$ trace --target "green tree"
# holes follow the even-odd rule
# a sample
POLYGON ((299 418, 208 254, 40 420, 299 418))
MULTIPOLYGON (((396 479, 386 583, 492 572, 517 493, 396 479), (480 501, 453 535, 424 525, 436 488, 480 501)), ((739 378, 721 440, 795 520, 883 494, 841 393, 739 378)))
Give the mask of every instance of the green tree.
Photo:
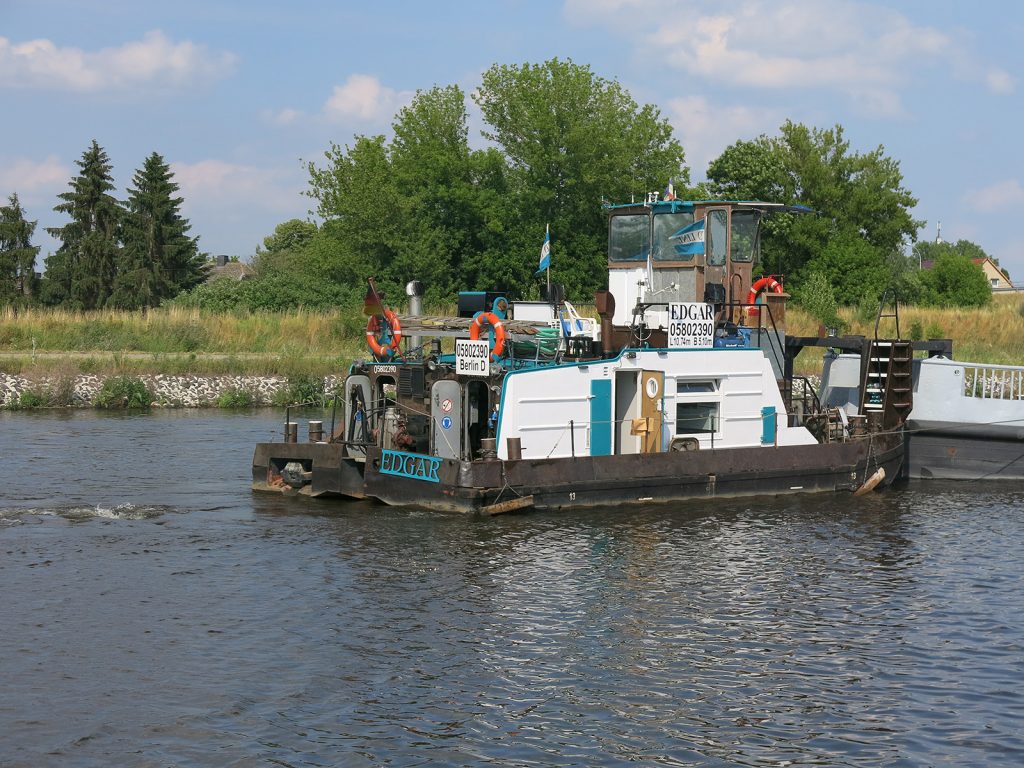
POLYGON ((921 264, 920 279, 923 285, 923 302, 938 306, 976 307, 988 305, 992 300, 991 287, 982 267, 973 260, 989 257, 982 248, 971 241, 960 240, 955 243, 937 242, 922 242, 915 245, 912 257, 921 264))
POLYGON ((395 183, 401 193, 403 222, 402 241, 402 263, 396 267, 392 276, 400 283, 416 277, 423 280, 431 294, 450 295, 461 287, 464 263, 476 257, 480 251, 480 244, 475 235, 480 223, 476 186, 472 175, 471 152, 469 148, 465 96, 459 87, 452 85, 419 92, 408 106, 400 110, 393 123, 394 137, 390 146, 390 155, 395 183))
POLYGON ((303 250, 302 259, 313 269, 347 285, 373 275, 390 293, 399 292, 408 279, 420 279, 426 284, 428 299, 445 299, 472 280, 479 265, 488 260, 483 256, 505 230, 491 220, 503 207, 497 203, 504 177, 501 157, 494 149, 470 151, 464 95, 456 85, 419 91, 408 106, 399 111, 393 123, 394 138, 388 143, 383 137, 358 137, 351 147, 332 146, 326 154, 327 164, 322 167, 310 163, 311 185, 309 195, 318 201, 317 213, 326 219, 320 232, 303 250))
POLYGON ((70 190, 59 195, 62 202, 53 210, 69 215, 72 221, 61 227, 47 229, 48 233, 63 242, 57 251, 45 260, 46 270, 41 292, 46 303, 80 309, 91 309, 104 306, 112 291, 116 273, 119 245, 119 230, 123 211, 119 203, 110 193, 114 188, 109 159, 105 151, 94 140, 77 163, 81 173, 70 181, 70 190))
POLYGON ((303 253, 320 232, 317 225, 311 222, 298 219, 291 219, 276 226, 273 233, 264 238, 262 248, 258 247, 253 260, 254 272, 259 276, 281 271, 290 271, 303 268, 303 253))
POLYGON ((175 196, 179 189, 167 164, 158 153, 153 152, 135 173, 126 205, 127 211, 123 220, 123 244, 114 285, 108 303, 123 310, 158 306, 160 302, 196 285, 205 278, 204 257, 199 253, 197 239, 188 235, 191 224, 179 214, 183 198, 175 196))
POLYGON ((794 292, 794 299, 805 311, 825 326, 838 329, 842 327, 843 323, 838 313, 838 305, 832 281, 823 273, 812 269, 794 292))
POLYGON ((608 81, 594 74, 589 67, 555 58, 539 65, 495 65, 486 71, 474 97, 490 127, 483 134, 500 148, 509 166, 509 192, 517 217, 505 247, 527 268, 535 267, 545 224, 552 226, 552 275, 578 294, 586 295, 605 284, 606 217, 597 202, 603 197, 616 202, 663 186, 670 177, 682 187, 689 183, 682 146, 672 137, 672 128, 654 105, 638 105, 616 80, 608 81))
POLYGON ((277 253, 285 251, 295 251, 300 250, 309 243, 319 230, 313 222, 297 219, 291 219, 276 226, 272 234, 263 239, 263 251, 270 253, 277 253))
POLYGON ((585 297, 605 283, 606 222, 600 199, 620 200, 662 186, 670 176, 683 188, 688 180, 681 147, 672 137, 672 129, 653 106, 638 106, 617 82, 601 79, 584 67, 555 59, 542 65, 492 66, 474 96, 489 126, 484 135, 495 144, 482 150, 470 150, 465 95, 456 85, 421 91, 393 120, 394 139, 361 136, 350 146, 332 145, 322 166, 310 163, 310 196, 317 201, 317 212, 325 220, 320 232, 302 255, 341 282, 373 275, 390 290, 398 290, 409 278, 423 279, 430 299, 449 298, 461 288, 505 288, 526 296, 536 292, 535 270, 546 224, 551 224, 554 277, 585 297))
POLYGON ((723 199, 774 202, 786 202, 793 198, 792 182, 783 163, 783 158, 778 139, 771 139, 763 135, 751 141, 738 141, 729 147, 717 158, 710 163, 707 172, 710 188, 714 197, 723 199))
POLYGON ((388 149, 383 136, 357 136, 352 146, 340 146, 334 143, 324 154, 326 163, 321 167, 309 162, 310 186, 307 194, 317 202, 316 213, 325 220, 321 230, 324 238, 333 243, 333 247, 319 248, 321 255, 320 270, 330 278, 339 282, 354 281, 359 282, 372 275, 386 279, 399 252, 401 240, 398 233, 403 226, 401 197, 394 181, 388 149))
MULTIPOLYGON (((763 242, 762 259, 764 268, 799 278, 801 269, 822 256, 832 240, 862 266, 888 264, 914 239, 921 224, 909 214, 917 201, 904 186, 898 162, 886 156, 882 145, 867 153, 852 152, 841 125, 823 130, 788 121, 780 128, 780 136, 736 142, 710 164, 707 175, 715 195, 807 206, 817 215, 780 215, 767 224, 763 242), (856 237, 876 252, 870 259, 863 247, 851 248, 856 237)), ((844 279, 854 281, 864 278, 850 269, 844 279)))
POLYGON ((853 305, 859 303, 866 296, 876 303, 884 291, 890 284, 894 275, 894 266, 879 249, 873 246, 863 238, 848 232, 841 232, 827 241, 822 250, 807 263, 805 271, 816 272, 824 276, 832 286, 836 300, 842 305, 853 305))
POLYGON ((989 255, 982 247, 971 241, 960 239, 954 243, 929 241, 922 241, 915 244, 912 251, 912 257, 916 264, 927 269, 928 262, 936 260, 940 255, 952 253, 963 256, 969 259, 991 259, 989 255))
POLYGON ((40 248, 31 244, 37 221, 27 221, 16 192, 9 197, 8 205, 0 207, 0 303, 25 303, 33 292, 35 279, 34 264, 40 248))

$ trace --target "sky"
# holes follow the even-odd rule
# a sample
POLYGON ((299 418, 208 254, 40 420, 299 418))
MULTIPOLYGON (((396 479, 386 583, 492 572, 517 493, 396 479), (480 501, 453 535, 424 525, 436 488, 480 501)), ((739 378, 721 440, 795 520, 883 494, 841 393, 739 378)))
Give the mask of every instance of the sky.
MULTIPOLYGON (((918 238, 935 239, 940 221, 942 239, 975 241, 1024 284, 1024 99, 1024 4, 989 0, 967 3, 918 0, 885 3, 853 0, 523 0, 352 3, 339 0, 238 0, 0 0, 0 198, 17 192, 30 220, 36 220, 40 262, 59 245, 43 231, 68 220, 53 210, 94 138, 111 158, 118 199, 125 199, 133 174, 154 150, 170 164, 185 200, 182 208, 203 251, 249 258, 279 222, 310 215, 306 163, 320 161, 331 144, 350 145, 356 135, 389 134, 393 116, 419 90, 456 83, 469 95, 492 64, 540 63, 555 57, 590 66, 596 75, 621 83, 638 103, 656 105, 684 147, 692 181, 704 180, 708 163, 735 141, 775 134, 786 119, 825 129, 840 123, 853 151, 868 152, 879 146, 900 164, 905 186, 919 201, 913 215, 925 222, 918 238)), ((479 113, 468 99, 472 146, 484 146, 479 113)))

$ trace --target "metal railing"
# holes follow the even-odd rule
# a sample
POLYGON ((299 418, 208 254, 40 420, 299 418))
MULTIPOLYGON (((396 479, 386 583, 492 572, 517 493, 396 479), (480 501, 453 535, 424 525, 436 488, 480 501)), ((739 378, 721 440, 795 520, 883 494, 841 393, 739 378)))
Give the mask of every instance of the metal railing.
POLYGON ((966 397, 999 400, 1024 400, 1024 367, 1015 366, 979 365, 962 365, 964 375, 963 382, 963 392, 966 397))

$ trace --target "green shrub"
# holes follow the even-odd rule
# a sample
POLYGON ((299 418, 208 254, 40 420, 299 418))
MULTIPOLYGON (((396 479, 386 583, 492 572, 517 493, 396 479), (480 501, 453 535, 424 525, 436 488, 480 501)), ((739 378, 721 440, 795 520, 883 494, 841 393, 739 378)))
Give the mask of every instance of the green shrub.
POLYGON ((142 379, 133 376, 123 375, 110 377, 106 379, 96 397, 95 404, 98 408, 111 409, 134 409, 149 408, 153 398, 142 379))
POLYGON ((170 341, 170 347, 172 351, 194 352, 202 350, 208 346, 209 340, 209 335, 206 328, 197 321, 172 322, 169 329, 170 341))
POLYGON ((46 407, 49 403, 45 392, 39 389, 30 389, 22 392, 17 401, 15 409, 33 409, 46 407))
POLYGON ((925 339, 923 322, 919 319, 916 319, 911 322, 909 331, 910 339, 915 341, 919 341, 925 339))
POLYGON ((310 404, 323 405, 325 401, 325 386, 323 378, 304 374, 289 375, 287 386, 276 392, 273 398, 273 404, 280 406, 289 406, 310 404))
POLYGON ((254 406, 256 402, 256 398, 250 390, 243 388, 232 387, 222 392, 217 399, 217 407, 226 409, 235 408, 250 408, 254 406))
POLYGON ((873 324, 878 319, 880 302, 878 297, 866 291, 861 297, 856 308, 856 319, 862 323, 866 323, 873 324))
POLYGON ((809 273, 795 291, 795 299, 802 309, 824 325, 841 331, 845 324, 839 316, 837 303, 834 292, 828 280, 823 273, 814 271, 809 273))

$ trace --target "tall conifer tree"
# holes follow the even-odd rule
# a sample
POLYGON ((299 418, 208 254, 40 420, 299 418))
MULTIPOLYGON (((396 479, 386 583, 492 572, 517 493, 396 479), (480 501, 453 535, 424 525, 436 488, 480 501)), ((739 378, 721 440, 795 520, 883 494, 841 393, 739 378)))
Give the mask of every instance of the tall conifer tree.
POLYGON ((34 265, 40 247, 30 244, 37 222, 27 222, 17 194, 11 194, 8 206, 0 206, 0 303, 22 303, 32 294, 34 281, 34 265))
POLYGON ((191 224, 179 214, 182 197, 176 197, 179 187, 173 180, 169 167, 158 153, 153 152, 133 177, 134 188, 129 188, 123 230, 123 246, 116 283, 110 302, 113 306, 129 309, 157 306, 161 301, 201 282, 205 276, 203 259, 198 249, 197 238, 187 236, 191 224))
POLYGON ((81 170, 80 174, 71 180, 70 191, 58 195, 62 201, 54 210, 69 215, 72 221, 63 226, 46 230, 53 236, 61 240, 63 244, 47 259, 42 296, 45 302, 81 309, 92 309, 104 306, 111 294, 116 274, 119 246, 118 237, 123 210, 118 201, 109 193, 114 189, 109 159, 105 151, 94 140, 77 163, 81 170))

